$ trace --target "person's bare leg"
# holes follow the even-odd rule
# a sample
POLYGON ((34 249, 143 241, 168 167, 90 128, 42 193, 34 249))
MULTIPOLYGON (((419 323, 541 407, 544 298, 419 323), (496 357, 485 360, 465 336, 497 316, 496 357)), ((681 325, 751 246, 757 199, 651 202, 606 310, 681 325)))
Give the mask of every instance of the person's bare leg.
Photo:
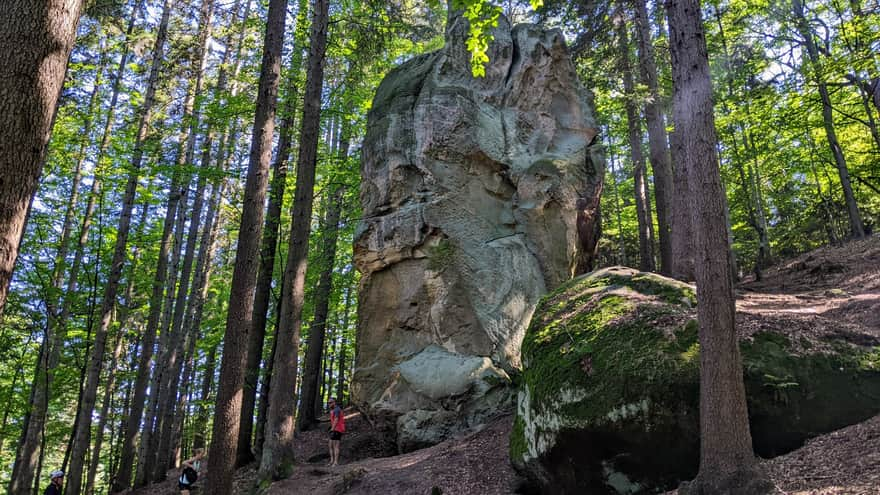
POLYGON ((334 442, 331 438, 331 440, 328 440, 328 449, 330 460, 327 464, 328 466, 332 466, 333 464, 333 460, 334 456, 333 451, 333 446, 334 442))
POLYGON ((334 440, 333 443, 333 464, 334 466, 338 465, 339 455, 339 451, 340 441, 338 440, 334 440))

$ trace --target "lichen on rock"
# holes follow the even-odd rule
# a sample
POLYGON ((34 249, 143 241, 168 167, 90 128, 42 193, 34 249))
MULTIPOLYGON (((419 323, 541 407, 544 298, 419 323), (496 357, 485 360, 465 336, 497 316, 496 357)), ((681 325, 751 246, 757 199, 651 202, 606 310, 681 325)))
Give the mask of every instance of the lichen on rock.
MULTIPOLYGON (((576 278, 544 298, 535 313, 523 344, 523 369, 510 448, 511 461, 546 493, 649 493, 674 486, 696 474, 699 448, 699 350, 693 286, 655 275, 616 266, 576 278)), ((863 420, 880 411, 880 372, 874 365, 878 349, 850 344, 843 336, 831 341, 830 349, 796 345, 768 324, 766 329, 740 340, 754 446, 758 455, 771 456, 790 451, 812 436, 863 420)))

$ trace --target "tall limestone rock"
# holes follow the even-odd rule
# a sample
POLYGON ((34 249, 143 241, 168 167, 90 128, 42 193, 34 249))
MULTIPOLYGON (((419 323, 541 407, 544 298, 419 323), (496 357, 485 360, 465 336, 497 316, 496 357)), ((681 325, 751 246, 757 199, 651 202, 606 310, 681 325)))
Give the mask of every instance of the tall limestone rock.
POLYGON ((359 297, 357 356, 352 388, 353 401, 405 451, 436 443, 454 433, 480 424, 510 403, 509 373, 520 367, 520 347, 527 325, 541 296, 592 265, 599 229, 599 203, 604 171, 590 95, 579 85, 562 33, 532 25, 511 26, 503 17, 495 31, 485 78, 473 78, 470 71, 470 54, 466 51, 467 21, 454 15, 448 25, 445 48, 408 61, 390 73, 377 89, 362 150, 362 221, 355 239, 355 263, 362 276, 359 297))

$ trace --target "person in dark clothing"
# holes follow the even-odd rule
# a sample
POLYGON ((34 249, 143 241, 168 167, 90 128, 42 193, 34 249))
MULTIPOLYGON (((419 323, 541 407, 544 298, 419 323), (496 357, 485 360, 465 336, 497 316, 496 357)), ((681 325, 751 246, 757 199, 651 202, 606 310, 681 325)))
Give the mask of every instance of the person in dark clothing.
POLYGON ((57 470, 50 473, 50 484, 44 492, 44 495, 62 495, 62 486, 63 482, 64 472, 59 470, 57 470))

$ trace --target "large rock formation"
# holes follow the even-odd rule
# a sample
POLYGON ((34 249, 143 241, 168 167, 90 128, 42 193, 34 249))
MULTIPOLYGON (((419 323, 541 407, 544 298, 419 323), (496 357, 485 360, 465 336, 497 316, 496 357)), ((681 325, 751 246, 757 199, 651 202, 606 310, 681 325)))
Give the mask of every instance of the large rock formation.
MULTIPOLYGON (((618 267, 600 270, 567 283, 542 301, 534 316, 523 345, 523 372, 510 448, 512 462, 536 484, 540 493, 569 494, 627 494, 663 492, 696 475, 699 457, 699 351, 693 287, 661 276, 618 267)), ((791 321, 781 314, 738 325, 753 444, 757 453, 765 458, 780 455, 801 446, 806 439, 868 418, 880 412, 880 341, 877 334, 843 327, 805 333, 791 329, 791 321)))
POLYGON ((352 397, 376 425, 391 434, 403 451, 437 442, 458 431, 481 423, 510 401, 508 373, 520 366, 520 343, 540 296, 591 265, 598 233, 598 205, 604 170, 602 155, 593 143, 597 134, 588 93, 579 84, 561 33, 530 25, 512 27, 502 18, 489 51, 490 61, 484 78, 472 78, 466 44, 467 22, 454 16, 447 27, 447 44, 443 49, 408 61, 389 74, 377 89, 362 152, 362 221, 355 242, 355 262, 362 276, 359 298, 358 343, 352 397))

